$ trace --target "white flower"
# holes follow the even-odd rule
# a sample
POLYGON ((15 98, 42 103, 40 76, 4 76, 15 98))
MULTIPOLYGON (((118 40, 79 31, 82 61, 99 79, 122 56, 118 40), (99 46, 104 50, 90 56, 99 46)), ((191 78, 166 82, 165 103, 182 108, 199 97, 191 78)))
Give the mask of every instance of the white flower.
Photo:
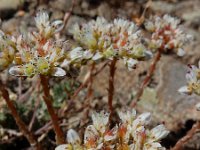
POLYGON ((84 51, 88 51, 89 50, 93 55, 94 56, 90 58, 95 61, 99 60, 108 59, 113 59, 114 56, 118 59, 123 59, 128 60, 126 64, 129 69, 133 68, 134 64, 139 60, 143 60, 151 58, 150 57, 150 52, 145 52, 147 51, 145 46, 143 45, 142 40, 142 33, 134 23, 130 21, 122 19, 115 19, 114 21, 110 22, 107 21, 103 18, 97 18, 97 19, 81 25, 80 26, 76 24, 73 29, 72 32, 73 35, 75 40, 80 44, 84 51))
POLYGON ((70 50, 69 56, 70 54, 70 59, 73 61, 77 59, 81 59, 83 55, 83 51, 84 52, 82 48, 80 47, 78 47, 76 48, 71 51, 70 50))
POLYGON ((106 130, 108 124, 109 118, 109 113, 105 113, 104 111, 99 112, 101 113, 93 112, 92 117, 93 124, 97 131, 102 132, 100 133, 104 133, 106 130))
POLYGON ((129 59, 125 58, 124 57, 124 62, 127 66, 128 70, 130 70, 130 71, 134 69, 134 67, 135 69, 138 62, 137 60, 130 58, 129 59))
POLYGON ((197 103, 196 106, 197 111, 200 111, 200 103, 197 103))
POLYGON ((191 35, 185 34, 180 28, 179 23, 180 25, 180 20, 176 18, 172 17, 168 15, 164 15, 162 18, 157 16, 150 19, 151 20, 146 21, 145 26, 148 31, 152 32, 152 36, 149 42, 149 48, 159 50, 157 49, 164 51, 162 52, 166 52, 170 50, 174 50, 177 54, 177 55, 182 56, 186 53, 185 52, 183 49, 183 46, 190 42, 193 39, 191 35))
POLYGON ((178 48, 177 53, 178 56, 184 56, 185 55, 185 51, 181 48, 178 48))
MULTIPOLYGON (((186 75, 187 85, 182 87, 178 90, 181 93, 192 95, 190 94, 194 93, 198 95, 200 95, 200 69, 195 66, 191 65, 189 65, 189 70, 186 75)), ((199 65, 200 67, 200 64, 199 65)))
POLYGON ((107 141, 111 141, 115 139, 116 139, 118 130, 118 126, 115 126, 114 128, 106 132, 105 131, 104 140, 107 141))
POLYGON ((104 56, 98 52, 92 57, 92 60, 96 61, 102 58, 104 56))
POLYGON ((63 144, 58 146, 54 149, 57 150, 70 150, 69 147, 69 145, 67 144, 63 144))
POLYGON ((36 26, 39 30, 44 30, 44 28, 46 28, 50 26, 49 17, 49 16, 46 12, 40 11, 42 12, 37 13, 35 18, 36 26))
POLYGON ((178 92, 185 94, 191 94, 192 91, 190 91, 192 90, 187 87, 189 86, 182 86, 182 87, 178 89, 178 92))
POLYGON ((29 33, 26 35, 20 35, 16 40, 16 47, 17 51, 15 55, 15 62, 16 66, 11 67, 9 71, 10 75, 21 76, 26 76, 31 77, 37 74, 49 75, 54 76, 65 76, 66 72, 61 68, 60 69, 60 64, 63 62, 65 54, 64 55, 65 47, 65 42, 61 42, 57 41, 51 39, 45 40, 40 39, 40 37, 37 38, 38 34, 35 32, 31 32, 33 33, 29 33))
POLYGON ((157 142, 153 142, 151 143, 145 143, 144 146, 143 150, 165 150, 165 148, 161 146, 161 144, 157 142))
POLYGON ((97 130, 93 125, 89 125, 86 129, 85 131, 84 138, 84 143, 85 145, 88 149, 93 148, 98 148, 98 149, 102 147, 103 145, 103 139, 100 134, 99 134, 97 130))
POLYGON ((132 123, 136 117, 136 111, 137 110, 133 109, 130 111, 124 111, 126 112, 119 111, 118 113, 120 120, 121 118, 122 123, 131 124, 132 124, 132 123))
POLYGON ((149 123, 151 119, 151 113, 147 112, 145 113, 144 113, 138 116, 134 121, 134 123, 138 124, 136 123, 138 123, 142 125, 146 125, 149 124, 149 123))
POLYGON ((4 34, 4 32, 0 30, 0 71, 2 71, 8 67, 12 62, 14 58, 15 52, 16 51, 15 48, 15 44, 14 40, 16 40, 12 37, 8 37, 10 36, 4 34))
POLYGON ((70 129, 67 135, 68 144, 64 144, 57 147, 56 150, 100 150, 104 149, 115 150, 115 149, 120 150, 124 149, 129 150, 165 150, 165 148, 159 143, 161 139, 167 136, 168 132, 164 126, 165 125, 159 125, 151 130, 150 130, 145 127, 148 123, 150 119, 150 113, 145 113, 136 117, 136 112, 133 108, 133 110, 125 112, 120 111, 119 116, 121 120, 120 124, 115 126, 113 129, 109 129, 108 124, 108 117, 109 115, 102 111, 101 113, 92 113, 93 124, 86 127, 84 135, 84 140, 83 145, 78 135, 74 130, 70 129), (99 130, 102 126, 106 126, 104 130, 99 130), (97 125, 98 122, 98 127, 97 125))
POLYGON ((73 145, 78 144, 82 143, 81 142, 80 138, 78 134, 75 130, 72 129, 68 130, 67 137, 68 144, 69 143, 73 145))
POLYGON ((159 125, 154 128, 150 131, 150 137, 148 137, 152 140, 151 141, 155 142, 160 140, 166 137, 169 133, 168 129, 167 131, 164 125, 162 124, 160 125, 159 125))
POLYGON ((35 19, 37 29, 38 27, 39 32, 41 35, 42 36, 45 38, 47 38, 47 39, 51 37, 56 33, 62 30, 63 26, 64 28, 63 21, 59 20, 57 20, 51 23, 49 20, 49 14, 48 16, 47 12, 41 11, 38 14, 37 12, 35 19))

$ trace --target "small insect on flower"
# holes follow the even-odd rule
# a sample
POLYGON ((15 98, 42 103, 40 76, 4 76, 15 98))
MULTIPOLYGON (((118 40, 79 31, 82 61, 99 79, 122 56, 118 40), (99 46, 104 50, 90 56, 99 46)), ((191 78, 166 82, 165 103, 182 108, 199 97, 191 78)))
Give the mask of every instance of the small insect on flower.
MULTIPOLYGON (((127 20, 119 19, 115 19, 114 21, 110 22, 109 22, 103 18, 100 17, 95 20, 91 21, 88 23, 80 25, 80 26, 76 24, 71 31, 74 37, 74 39, 84 48, 78 53, 82 55, 85 53, 87 57, 87 58, 82 57, 83 59, 87 59, 96 61, 98 60, 111 59, 111 61, 114 57, 118 59, 123 59, 125 63, 129 69, 133 69, 138 61, 138 60, 142 60, 146 59, 151 58, 151 54, 142 43, 142 39, 143 39, 141 32, 138 28, 134 23, 127 20)), ((71 59, 74 59, 73 55, 71 59)))
POLYGON ((14 42, 14 38, 12 37, 7 36, 9 35, 4 35, 6 34, 2 31, 0 31, 0 71, 2 71, 8 67, 13 61, 16 49, 14 42))
POLYGON ((183 46, 190 42, 193 39, 191 35, 183 33, 185 32, 183 31, 182 31, 179 25, 180 24, 180 20, 176 18, 172 17, 168 15, 164 15, 162 18, 157 16, 153 17, 152 18, 152 19, 146 21, 145 24, 146 29, 152 33, 151 39, 149 40, 148 41, 149 48, 153 50, 159 50, 163 52, 167 52, 173 50, 178 54, 176 55, 182 56, 186 53, 185 52, 183 49, 183 46))
POLYGON ((192 65, 188 65, 189 70, 186 75, 187 83, 187 85, 182 87, 178 90, 181 94, 182 93, 190 95, 194 93, 194 94, 199 95, 200 95, 200 60, 199 63, 199 67, 194 66, 192 65))

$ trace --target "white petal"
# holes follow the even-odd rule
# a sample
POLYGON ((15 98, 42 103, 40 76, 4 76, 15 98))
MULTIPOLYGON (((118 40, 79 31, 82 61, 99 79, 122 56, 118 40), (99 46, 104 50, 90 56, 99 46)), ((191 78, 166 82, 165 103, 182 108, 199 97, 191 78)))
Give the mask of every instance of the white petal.
POLYGON ((136 120, 140 120, 139 121, 142 125, 146 125, 149 124, 149 123, 151 119, 151 113, 147 112, 148 113, 144 113, 138 116, 136 120))
POLYGON ((135 65, 139 62, 136 60, 131 58, 127 59, 126 58, 124 59, 126 66, 127 64, 128 70, 132 71, 130 70, 132 70, 137 66, 135 65))
POLYGON ((169 133, 169 132, 162 123, 161 125, 159 125, 154 128, 150 131, 150 137, 151 137, 153 141, 158 141, 166 137, 169 133))
POLYGON ((58 67, 54 67, 51 71, 51 75, 57 77, 61 77, 66 75, 65 69, 64 71, 63 69, 58 67))
POLYGON ((196 82, 197 80, 195 73, 192 71, 188 72, 186 75, 186 79, 190 82, 196 82))
POLYGON ((24 71, 22 67, 23 66, 14 66, 10 68, 9 71, 10 74, 16 76, 25 76, 24 71))
POLYGON ((153 32, 155 29, 155 25, 151 22, 149 21, 145 23, 145 27, 148 31, 153 32))
POLYGON ((91 139, 95 138, 99 136, 98 132, 94 126, 93 125, 89 125, 89 127, 88 125, 85 131, 84 138, 84 143, 87 143, 88 140, 91 139))
POLYGON ((83 56, 84 59, 89 59, 94 55, 88 50, 86 51, 84 51, 83 56))
POLYGON ((99 150, 101 150, 103 146, 103 143, 100 143, 97 147, 96 149, 99 150))
POLYGON ((65 59, 60 66, 63 68, 68 68, 70 64, 70 61, 66 59, 65 59))
POLYGON ((47 41, 43 47, 44 50, 47 51, 49 50, 50 45, 50 41, 48 41, 48 43, 47 41))
POLYGON ((153 56, 152 52, 151 51, 147 51, 147 50, 143 53, 145 53, 145 60, 151 59, 153 56))
POLYGON ((151 143, 147 143, 144 145, 144 149, 142 150, 165 150, 165 148, 161 146, 161 144, 157 142, 153 142, 151 143))
POLYGON ((71 59, 74 60, 81 58, 82 58, 83 54, 83 49, 80 47, 78 47, 74 49, 69 53, 71 59))
POLYGON ((189 90, 187 86, 182 86, 184 87, 179 88, 178 92, 185 94, 191 94, 192 91, 189 90))
POLYGON ((104 139, 105 141, 109 141, 114 140, 117 136, 118 127, 116 125, 114 128, 105 134, 104 139))
POLYGON ((185 55, 185 51, 183 49, 179 48, 177 52, 177 55, 182 57, 183 56, 185 55))
POLYGON ((82 143, 81 142, 80 138, 78 134, 75 130, 71 129, 69 131, 68 129, 67 135, 67 139, 68 143, 73 144, 71 145, 75 144, 74 145, 78 144, 82 143))
POLYGON ((93 60, 95 61, 100 59, 104 56, 98 52, 92 57, 92 61, 93 60))
POLYGON ((136 115, 136 110, 134 109, 131 110, 133 111, 128 111, 124 112, 120 111, 118 112, 119 118, 123 121, 121 122, 126 123, 131 124, 134 119, 135 119, 136 115))
POLYGON ((200 103, 197 103, 196 106, 197 111, 200 111, 200 103))
POLYGON ((58 20, 54 21, 51 25, 54 29, 55 27, 55 33, 59 32, 63 29, 64 25, 62 20, 58 20))
POLYGON ((93 112, 92 115, 92 119, 94 127, 99 131, 99 132, 104 133, 107 127, 107 126, 109 119, 109 113, 105 113, 104 111, 99 112, 101 113, 93 112))
POLYGON ((68 148, 68 144, 63 144, 58 146, 54 149, 57 150, 70 150, 68 148))
POLYGON ((131 150, 135 150, 135 144, 131 144, 130 146, 129 144, 129 149, 131 150))

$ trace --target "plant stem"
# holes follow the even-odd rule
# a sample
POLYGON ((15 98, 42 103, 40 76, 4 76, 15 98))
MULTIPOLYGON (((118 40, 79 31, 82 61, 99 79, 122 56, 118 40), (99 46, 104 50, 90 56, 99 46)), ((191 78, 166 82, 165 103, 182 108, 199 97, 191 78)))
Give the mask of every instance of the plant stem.
POLYGON ((153 62, 150 67, 147 75, 142 83, 142 84, 139 89, 136 95, 135 101, 134 99, 131 104, 131 105, 133 108, 140 99, 144 91, 144 89, 148 84, 152 77, 152 75, 153 75, 156 68, 156 66, 159 61, 161 57, 161 52, 162 51, 158 50, 153 62))
POLYGON ((200 131, 200 121, 199 121, 195 123, 192 128, 188 131, 186 135, 180 139, 172 149, 173 150, 179 150, 183 149, 184 144, 192 138, 197 131, 200 131))
POLYGON ((63 132, 59 125, 59 119, 57 115, 54 110, 52 103, 52 98, 50 94, 50 90, 48 80, 48 78, 42 75, 40 75, 41 82, 42 88, 43 86, 44 98, 43 96, 44 100, 44 101, 46 105, 53 124, 54 129, 56 136, 56 143, 59 144, 64 144, 65 142, 65 140, 63 132))
POLYGON ((11 113, 15 120, 20 130, 27 139, 32 147, 33 147, 38 150, 42 149, 41 148, 39 144, 34 136, 28 129, 26 125, 22 120, 19 115, 12 101, 10 100, 8 91, 7 90, 4 85, 1 81, 0 79, 0 89, 2 96, 7 104, 8 108, 10 109, 11 113))
POLYGON ((63 23, 64 21, 63 29, 60 31, 63 32, 72 14, 73 10, 75 6, 76 0, 72 0, 72 4, 70 10, 65 13, 64 17, 63 21, 64 19, 63 23))
POLYGON ((108 66, 110 67, 109 82, 108 95, 108 104, 110 112, 110 116, 112 116, 113 110, 112 104, 114 92, 114 77, 116 69, 116 65, 117 59, 115 58, 110 62, 112 63, 108 66))

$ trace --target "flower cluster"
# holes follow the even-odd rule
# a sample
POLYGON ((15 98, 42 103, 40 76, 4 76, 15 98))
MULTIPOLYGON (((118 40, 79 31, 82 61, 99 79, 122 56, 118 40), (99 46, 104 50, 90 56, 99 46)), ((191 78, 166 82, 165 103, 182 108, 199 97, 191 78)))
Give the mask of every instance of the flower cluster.
POLYGON ((35 18, 36 26, 38 29, 40 36, 44 39, 48 39, 52 37, 63 28, 64 24, 63 26, 63 21, 61 20, 56 20, 52 22, 49 21, 49 15, 45 12, 41 11, 37 13, 35 18))
POLYGON ((164 15, 162 18, 155 16, 157 17, 154 17, 150 20, 146 21, 145 25, 146 29, 152 33, 151 39, 148 42, 149 48, 155 50, 159 50, 164 52, 168 52, 169 50, 173 50, 178 54, 176 55, 182 56, 186 53, 185 52, 183 49, 183 47, 184 45, 192 40, 192 36, 184 33, 181 29, 179 25, 180 24, 180 20, 177 19, 168 15, 164 15))
POLYGON ((134 23, 127 20, 120 19, 116 19, 112 22, 109 22, 104 19, 99 17, 95 20, 90 21, 90 22, 85 24, 79 25, 78 24, 74 25, 73 30, 71 31, 73 35, 75 40, 83 47, 83 49, 79 49, 73 52, 72 50, 73 55, 71 55, 71 59, 75 61, 79 61, 80 62, 85 59, 90 60, 95 60, 93 61, 104 59, 111 59, 116 58, 123 59, 128 67, 130 69, 134 67, 138 60, 145 59, 151 57, 151 53, 148 51, 146 49, 142 42, 142 36, 141 32, 134 23))
POLYGON ((197 67, 193 65, 188 65, 189 70, 186 75, 187 83, 187 85, 180 88, 179 91, 179 92, 184 93, 190 95, 194 93, 195 94, 200 96, 200 60, 199 62, 199 66, 197 67))
POLYGON ((38 32, 34 31, 35 32, 29 32, 25 35, 21 35, 15 39, 15 43, 17 51, 14 58, 15 66, 11 67, 9 71, 11 75, 20 76, 26 76, 31 77, 37 74, 47 75, 58 76, 64 76, 66 73, 63 69, 59 67, 62 62, 64 59, 66 49, 65 44, 67 42, 60 40, 56 40, 53 38, 56 32, 60 31, 62 28, 62 21, 58 20, 54 21, 55 22, 50 23, 48 14, 42 11, 37 14, 35 18, 36 26, 38 28, 38 32))
POLYGON ((10 37, 7 35, 5 35, 3 31, 0 31, 0 71, 2 71, 8 67, 12 62, 14 58, 16 47, 15 49, 15 45, 12 37, 10 37))
POLYGON ((136 110, 124 112, 119 112, 119 116, 121 120, 121 123, 110 130, 108 126, 109 114, 104 112, 98 113, 93 113, 92 118, 93 124, 88 126, 85 131, 84 136, 84 141, 83 144, 77 132, 72 129, 68 130, 67 137, 68 144, 64 144, 57 147, 56 150, 110 150, 114 149, 119 150, 158 150, 165 149, 159 142, 160 140, 168 135, 169 131, 167 131, 164 125, 159 125, 154 128, 150 130, 146 128, 150 121, 151 116, 150 113, 144 113, 136 117, 136 110))

